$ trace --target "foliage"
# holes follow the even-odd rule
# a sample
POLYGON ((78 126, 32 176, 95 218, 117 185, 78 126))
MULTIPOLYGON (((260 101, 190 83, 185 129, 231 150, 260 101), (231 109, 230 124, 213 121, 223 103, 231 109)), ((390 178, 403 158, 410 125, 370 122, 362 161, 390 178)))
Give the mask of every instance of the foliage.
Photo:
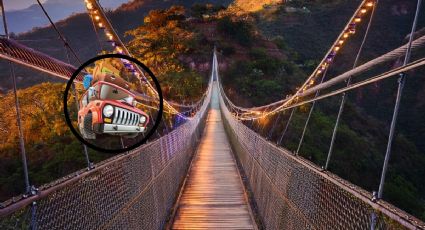
MULTIPOLYGON (((22 119, 21 120, 25 142, 25 148, 28 161, 31 184, 38 186, 85 167, 86 166, 85 157, 82 151, 82 147, 80 142, 76 140, 66 124, 63 113, 63 92, 65 88, 64 84, 44 83, 39 85, 18 91, 19 100, 22 119)), ((0 141, 0 156, 2 160, 0 163, 0 200, 4 200, 18 194, 23 192, 24 185, 23 178, 23 171, 20 154, 18 154, 19 149, 18 131, 16 117, 16 111, 14 105, 14 96, 11 92, 0 97, 1 102, 0 107, 0 135, 4 137, 0 141)), ((90 155, 92 161, 97 162, 109 156, 108 154, 100 154, 91 150, 90 155)), ((74 105, 74 101, 71 97, 68 105, 74 105)), ((75 112, 75 106, 70 106, 70 110, 75 112)))
POLYGON ((227 9, 222 5, 205 4, 195 3, 191 8, 191 15, 196 18, 203 18, 204 15, 210 15, 215 14, 221 10, 227 9))
POLYGON ((163 87, 164 93, 168 95, 171 100, 183 101, 187 101, 189 97, 192 102, 200 98, 203 93, 202 76, 198 73, 194 71, 190 70, 187 70, 179 72, 173 72, 167 73, 162 79, 162 83, 167 87, 163 87))
POLYGON ((126 35, 130 35, 133 39, 128 44, 129 50, 138 58, 153 70, 154 73, 160 75, 170 72, 181 72, 184 68, 178 59, 179 56, 186 54, 189 50, 188 44, 193 37, 193 33, 187 30, 184 23, 185 15, 184 17, 185 11, 184 7, 174 6, 167 10, 153 10, 145 17, 143 25, 135 29, 126 32, 126 35))
MULTIPOLYGON (((201 61, 210 57, 212 47, 207 46, 208 42, 203 34, 198 31, 186 21, 185 8, 181 6, 174 6, 165 10, 152 10, 144 19, 144 24, 136 29, 128 31, 126 34, 132 37, 132 40, 128 43, 130 51, 145 64, 151 68, 160 81, 165 98, 173 100, 188 101, 194 101, 201 95, 202 89, 202 76, 196 73, 196 61, 201 61)), ((209 5, 201 5, 210 10, 217 10, 220 9, 209 5)), ((197 9, 202 6, 193 6, 197 9)))
POLYGON ((243 20, 239 19, 232 19, 231 17, 227 16, 220 19, 219 20, 217 26, 217 30, 225 36, 229 37, 243 46, 250 46, 252 43, 254 38, 252 29, 253 29, 252 25, 249 23, 243 20))
MULTIPOLYGON (((275 101, 292 92, 302 79, 314 69, 358 4, 357 2, 345 0, 333 1, 294 1, 285 3, 273 18, 266 20, 257 12, 255 27, 272 40, 288 59, 274 63, 269 52, 254 42, 257 46, 248 50, 249 60, 234 61, 223 74, 223 81, 231 92, 247 101, 244 105, 261 105, 275 101), (301 7, 306 6, 312 14, 289 14, 283 9, 288 6, 301 7), (265 81, 272 81, 267 90, 262 87, 265 81), (279 75, 276 66, 283 67, 285 73, 279 75)), ((370 191, 377 191, 388 135, 388 126, 393 107, 396 80, 377 84, 369 89, 358 90, 357 94, 358 98, 353 97, 348 100, 337 135, 329 170, 341 177, 370 191)), ((423 141, 424 133, 423 122, 425 107, 423 102, 423 81, 418 78, 409 78, 410 85, 407 83, 400 115, 384 192, 384 199, 414 215, 425 220, 425 187, 422 182, 425 175, 425 145, 423 141)), ((325 164, 340 97, 317 102, 306 132, 300 154, 320 166, 325 164)), ((395 20, 390 20, 390 11, 378 10, 375 25, 376 29, 371 31, 361 58, 362 63, 393 48, 398 47, 407 33, 406 28, 410 28, 411 19, 415 5, 407 4, 410 13, 395 20), (380 28, 386 28, 392 26, 392 32, 384 33, 380 28)), ((283 141, 283 146, 293 152, 297 149, 311 103, 297 109, 283 141)), ((350 45, 344 46, 331 69, 331 77, 352 66, 353 56, 360 44, 362 36, 355 36, 350 41, 350 45)), ((279 140, 289 116, 289 110, 283 115, 270 117, 270 120, 260 133, 271 136, 272 141, 279 140), (279 119, 272 134, 268 133, 274 123, 274 119, 279 119)), ((383 9, 400 3, 394 0, 380 4, 383 9)), ((411 74, 412 75, 423 73, 423 69, 411 74)), ((241 100, 233 100, 237 105, 241 105, 241 100)), ((360 26, 357 35, 364 32, 360 26)))
POLYGON ((266 103, 278 100, 283 97, 282 92, 288 92, 292 91, 291 85, 298 83, 300 78, 296 78, 290 77, 296 74, 303 74, 294 64, 277 58, 267 56, 265 50, 257 47, 249 52, 251 57, 257 57, 252 61, 240 60, 231 65, 229 69, 224 72, 223 83, 235 90, 239 96, 243 97, 249 101, 254 105, 262 105, 266 103), (255 100, 250 99, 255 97, 255 100))

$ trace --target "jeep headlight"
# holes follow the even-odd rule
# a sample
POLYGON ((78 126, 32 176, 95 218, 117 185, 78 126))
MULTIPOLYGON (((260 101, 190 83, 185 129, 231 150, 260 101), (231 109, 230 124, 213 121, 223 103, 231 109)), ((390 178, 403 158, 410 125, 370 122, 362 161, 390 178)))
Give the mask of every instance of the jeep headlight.
POLYGON ((107 106, 104 106, 103 110, 103 114, 104 116, 109 118, 110 117, 113 115, 114 110, 113 106, 109 105, 105 105, 107 106))
POLYGON ((139 120, 140 123, 143 124, 145 123, 147 119, 146 118, 146 117, 142 115, 139 120))

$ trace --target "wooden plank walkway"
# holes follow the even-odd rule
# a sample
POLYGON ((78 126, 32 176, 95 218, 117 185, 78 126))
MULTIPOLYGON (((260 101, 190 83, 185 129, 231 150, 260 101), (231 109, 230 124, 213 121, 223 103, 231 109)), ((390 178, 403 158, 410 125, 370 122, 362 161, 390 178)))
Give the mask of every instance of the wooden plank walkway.
POLYGON ((172 229, 257 229, 248 205, 243 186, 236 164, 233 158, 221 118, 216 85, 214 85, 211 108, 209 112, 205 132, 200 144, 198 151, 194 159, 182 194, 180 198, 172 229))

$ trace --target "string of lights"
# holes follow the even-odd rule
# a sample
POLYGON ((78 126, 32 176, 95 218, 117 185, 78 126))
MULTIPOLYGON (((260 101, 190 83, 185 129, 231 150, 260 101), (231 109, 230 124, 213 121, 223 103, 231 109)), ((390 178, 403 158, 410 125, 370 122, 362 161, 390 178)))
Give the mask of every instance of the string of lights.
MULTIPOLYGON (((130 56, 132 56, 123 43, 113 28, 106 15, 99 3, 95 0, 84 0, 85 2, 88 13, 95 25, 99 30, 103 30, 105 38, 111 45, 113 47, 114 53, 123 54, 130 56)), ((142 70, 136 65, 134 65, 129 61, 125 59, 121 59, 122 62, 127 70, 132 73, 142 82, 146 85, 150 93, 157 98, 159 97, 156 90, 147 79, 142 70)), ((165 100, 164 101, 164 110, 168 111, 169 113, 184 116, 176 109, 165 100)))
POLYGON ((355 34, 359 23, 361 23, 363 17, 367 16, 367 14, 374 5, 376 0, 363 0, 353 15, 348 22, 345 27, 320 63, 306 81, 288 101, 283 104, 286 105, 292 102, 293 100, 298 99, 298 95, 302 92, 315 85, 316 81, 331 65, 338 53, 343 47, 346 43, 349 38, 355 34))
MULTIPOLYGON (((295 101, 298 101, 300 98, 300 94, 312 87, 318 84, 316 80, 321 78, 319 77, 332 65, 333 61, 337 55, 350 38, 355 34, 359 25, 363 20, 363 18, 368 16, 369 13, 375 4, 375 0, 363 0, 359 5, 355 12, 352 16, 348 21, 344 28, 319 64, 316 68, 303 84, 302 86, 298 88, 295 94, 288 96, 284 99, 267 105, 257 107, 249 108, 242 108, 234 105, 234 108, 240 111, 244 114, 240 117, 252 117, 253 119, 260 118, 257 116, 264 116, 264 111, 268 110, 267 115, 275 114, 275 113, 280 111, 280 109, 286 107, 295 101), (273 110, 269 110, 270 107, 274 107, 277 108, 273 110)), ((230 102, 232 105, 234 104, 230 102)))
POLYGON ((349 38, 356 34, 358 27, 364 18, 368 16, 376 2, 376 0, 363 0, 347 23, 344 28, 319 64, 316 68, 303 84, 301 87, 297 88, 296 93, 293 94, 284 99, 264 106, 249 108, 243 108, 236 106, 227 99, 234 109, 239 111, 239 119, 248 120, 261 118, 265 116, 272 115, 283 110, 295 102, 298 102, 302 94, 310 89, 321 84, 315 80, 320 79, 320 77, 332 64, 335 58, 341 50, 348 42, 349 38), (270 107, 274 107, 275 109, 270 110, 270 107))

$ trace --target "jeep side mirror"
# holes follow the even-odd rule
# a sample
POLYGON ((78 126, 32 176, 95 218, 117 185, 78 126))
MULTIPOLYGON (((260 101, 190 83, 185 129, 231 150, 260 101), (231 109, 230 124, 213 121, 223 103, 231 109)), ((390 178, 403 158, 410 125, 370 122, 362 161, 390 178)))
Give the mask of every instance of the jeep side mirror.
POLYGON ((89 87, 88 92, 88 98, 91 98, 95 96, 95 88, 93 87, 89 87))

